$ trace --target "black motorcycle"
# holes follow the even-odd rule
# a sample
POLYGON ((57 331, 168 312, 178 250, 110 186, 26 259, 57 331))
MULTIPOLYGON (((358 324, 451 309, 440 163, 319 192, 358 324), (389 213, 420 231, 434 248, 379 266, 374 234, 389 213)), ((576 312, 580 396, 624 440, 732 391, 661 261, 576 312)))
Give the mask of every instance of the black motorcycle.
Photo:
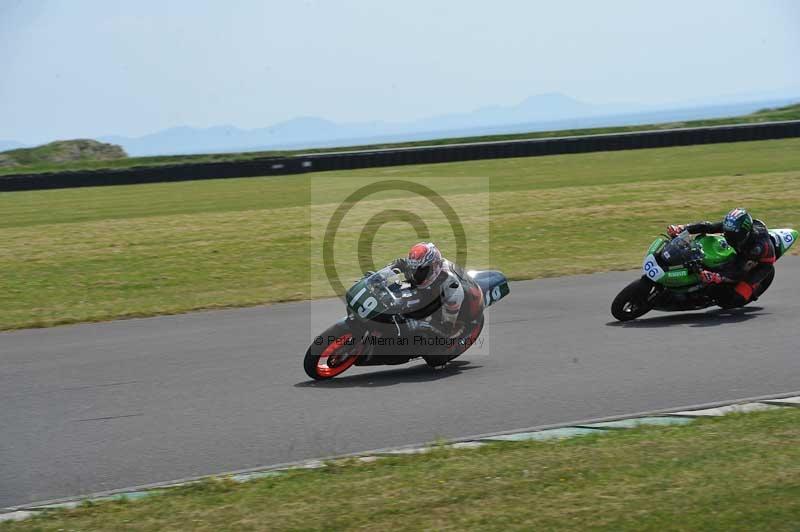
POLYGON ((427 362, 436 361, 435 365, 445 364, 462 354, 477 341, 484 324, 483 310, 509 294, 508 279, 499 271, 467 271, 462 278, 465 294, 462 309, 464 332, 454 339, 428 334, 412 334, 405 321, 423 319, 436 311, 441 303, 438 299, 416 306, 412 305, 418 295, 396 270, 386 267, 357 281, 345 294, 347 315, 317 336, 305 354, 304 367, 307 374, 314 379, 323 380, 339 375, 352 366, 385 365, 403 364, 422 356, 427 362))

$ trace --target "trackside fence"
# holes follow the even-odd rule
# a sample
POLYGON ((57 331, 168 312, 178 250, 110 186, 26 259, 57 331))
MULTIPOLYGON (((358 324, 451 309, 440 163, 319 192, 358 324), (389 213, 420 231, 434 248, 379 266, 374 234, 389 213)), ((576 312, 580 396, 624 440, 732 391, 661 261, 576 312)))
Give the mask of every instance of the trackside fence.
POLYGON ((668 147, 800 137, 800 120, 792 121, 705 127, 522 140, 456 144, 432 146, 305 154, 227 162, 191 163, 119 169, 86 170, 0 176, 0 191, 14 191, 167 182, 241 177, 285 175, 324 171, 506 158, 668 147))

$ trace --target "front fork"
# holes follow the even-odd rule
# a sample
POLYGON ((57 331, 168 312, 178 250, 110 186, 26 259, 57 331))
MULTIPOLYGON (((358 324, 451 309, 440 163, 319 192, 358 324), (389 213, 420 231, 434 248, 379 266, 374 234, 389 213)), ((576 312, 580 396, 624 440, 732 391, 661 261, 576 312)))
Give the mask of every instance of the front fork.
POLYGON ((647 286, 649 290, 647 296, 646 294, 645 301, 649 304, 655 304, 657 299, 663 292, 667 288, 662 285, 652 280, 643 274, 642 279, 647 286))
POLYGON ((363 350, 358 359, 355 365, 363 365, 368 363, 372 358, 375 346, 367 341, 370 335, 375 336, 380 336, 380 333, 368 329, 363 322, 352 317, 348 316, 345 320, 346 325, 350 330, 354 338, 357 338, 359 343, 363 344, 363 350))

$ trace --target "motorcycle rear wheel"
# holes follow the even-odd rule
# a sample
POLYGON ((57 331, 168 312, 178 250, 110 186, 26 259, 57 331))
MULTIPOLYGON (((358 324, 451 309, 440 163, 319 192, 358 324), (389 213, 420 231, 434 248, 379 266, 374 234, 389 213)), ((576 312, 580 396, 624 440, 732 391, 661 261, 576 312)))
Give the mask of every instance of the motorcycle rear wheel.
POLYGON ((770 286, 774 280, 775 274, 774 268, 773 271, 763 280, 758 288, 754 294, 753 300, 756 300, 764 294, 770 286))
POLYGON ((452 353, 446 354, 439 354, 423 356, 423 358, 430 367, 440 367, 446 364, 460 356, 476 343, 482 331, 484 324, 484 317, 482 314, 479 319, 471 325, 468 333, 463 337, 464 343, 459 343, 455 345, 452 353))

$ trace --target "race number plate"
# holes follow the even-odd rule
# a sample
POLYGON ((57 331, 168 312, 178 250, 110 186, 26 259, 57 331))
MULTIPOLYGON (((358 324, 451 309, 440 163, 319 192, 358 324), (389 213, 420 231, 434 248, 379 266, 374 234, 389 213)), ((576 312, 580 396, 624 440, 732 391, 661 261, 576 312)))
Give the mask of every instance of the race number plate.
POLYGON ((780 242, 781 247, 781 251, 784 252, 790 248, 794 243, 796 239, 796 231, 789 229, 777 229, 771 232, 776 235, 780 242))
POLYGON ((659 266, 653 254, 650 254, 644 259, 642 267, 643 275, 654 281, 657 281, 662 278, 665 274, 664 270, 659 266))
POLYGON ((491 289, 486 291, 484 294, 484 306, 487 307, 498 301, 504 297, 509 294, 510 290, 507 282, 503 282, 495 286, 491 289))

